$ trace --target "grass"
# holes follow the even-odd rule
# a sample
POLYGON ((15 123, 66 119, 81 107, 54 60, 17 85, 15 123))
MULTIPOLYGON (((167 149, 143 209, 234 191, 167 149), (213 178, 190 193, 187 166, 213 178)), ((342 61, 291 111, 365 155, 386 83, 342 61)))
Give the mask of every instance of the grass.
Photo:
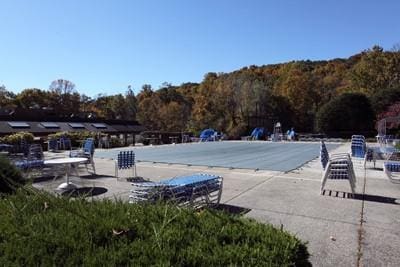
POLYGON ((47 193, 19 190, 15 195, 3 196, 0 200, 0 266, 152 266, 309 266, 308 253, 305 244, 286 232, 254 221, 213 210, 196 211, 178 208, 167 204, 147 205, 135 205, 117 201, 87 201, 83 199, 70 200, 64 197, 56 197, 47 193))

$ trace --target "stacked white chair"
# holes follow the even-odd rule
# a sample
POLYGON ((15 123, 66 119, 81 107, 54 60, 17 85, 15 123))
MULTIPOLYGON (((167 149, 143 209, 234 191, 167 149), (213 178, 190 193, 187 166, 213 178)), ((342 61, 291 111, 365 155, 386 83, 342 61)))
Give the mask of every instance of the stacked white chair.
POLYGON ((133 189, 130 196, 130 203, 132 203, 166 201, 171 201, 181 206, 188 206, 196 209, 201 207, 219 204, 221 198, 223 178, 219 175, 203 174, 193 174, 185 176, 176 177, 158 182, 150 182, 132 183, 133 189))
POLYGON ((328 152, 326 149, 324 142, 321 142, 321 161, 324 171, 321 184, 321 194, 323 194, 325 185, 328 179, 331 180, 348 180, 350 184, 351 190, 353 194, 355 193, 356 181, 356 177, 354 171, 353 164, 350 155, 347 153, 343 153, 333 154, 329 156, 328 152))
POLYGON ((400 182, 400 151, 393 151, 390 155, 387 160, 384 161, 383 165, 383 169, 384 173, 391 182, 399 184, 400 182))

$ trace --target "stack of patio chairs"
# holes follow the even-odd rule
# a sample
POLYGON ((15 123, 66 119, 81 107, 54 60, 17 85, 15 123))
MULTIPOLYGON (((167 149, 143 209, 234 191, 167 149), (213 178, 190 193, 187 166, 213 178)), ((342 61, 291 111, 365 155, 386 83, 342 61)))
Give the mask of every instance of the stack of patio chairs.
POLYGON ((120 151, 115 162, 115 177, 119 178, 119 175, 121 171, 128 170, 132 170, 132 178, 134 178, 137 176, 136 169, 135 159, 135 155, 134 151, 120 151))
POLYGON ((327 164, 329 160, 329 155, 325 144, 324 141, 321 141, 320 152, 320 158, 323 170, 325 170, 327 164))
POLYGON ((321 194, 323 194, 325 186, 327 180, 348 180, 350 184, 351 190, 353 194, 355 193, 356 181, 356 177, 354 171, 353 164, 350 155, 347 153, 341 153, 329 155, 325 145, 323 141, 321 143, 321 163, 324 170, 321 183, 321 194))
POLYGON ((221 198, 222 190, 223 178, 217 175, 203 174, 192 174, 194 175, 183 176, 157 182, 152 182, 132 183, 134 188, 131 190, 130 203, 146 202, 169 201, 175 203, 180 206, 190 207, 195 209, 207 206, 219 204, 221 198))
POLYGON ((386 161, 384 161, 383 165, 383 169, 384 173, 387 177, 392 183, 400 183, 400 151, 395 151, 390 154, 390 155, 386 161))
POLYGON ((17 159, 13 161, 14 165, 24 173, 28 175, 30 172, 35 171, 42 173, 42 171, 44 167, 44 160, 43 151, 41 145, 37 144, 32 144, 31 146, 30 144, 27 154, 27 156, 22 158, 23 159, 17 159))
POLYGON ((88 166, 89 164, 92 168, 93 174, 97 173, 96 172, 95 168, 95 164, 93 158, 95 150, 95 146, 94 139, 92 138, 87 138, 84 142, 82 147, 80 150, 76 150, 70 151, 70 157, 80 157, 87 158, 87 161, 84 163, 82 164, 85 164, 87 171, 89 171, 88 166))
POLYGON ((351 139, 351 156, 354 157, 360 158, 364 158, 366 153, 366 146, 365 137, 361 135, 353 135, 351 139))
POLYGON ((57 139, 50 139, 47 141, 48 147, 48 151, 55 152, 59 150, 58 141, 57 139))
POLYGON ((71 147, 71 142, 70 138, 63 136, 61 137, 60 138, 58 142, 59 144, 59 148, 62 150, 71 150, 72 146, 71 147))

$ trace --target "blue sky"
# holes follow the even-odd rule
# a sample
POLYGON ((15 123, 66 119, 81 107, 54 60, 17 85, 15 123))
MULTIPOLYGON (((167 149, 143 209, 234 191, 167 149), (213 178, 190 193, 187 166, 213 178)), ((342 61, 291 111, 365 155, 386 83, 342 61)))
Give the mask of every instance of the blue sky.
POLYGON ((387 50, 400 43, 400 1, 394 0, 368 1, 320 0, 248 0, 107 0, 0 0, 0 85, 4 84, 8 90, 19 92, 26 88, 36 88, 47 89, 53 80, 63 78, 74 82, 79 93, 88 95, 124 93, 128 85, 132 85, 137 94, 143 84, 151 84, 156 90, 164 81, 177 85, 185 82, 200 82, 207 72, 228 72, 250 65, 260 65, 307 59, 314 60, 351 56, 376 44, 387 50))

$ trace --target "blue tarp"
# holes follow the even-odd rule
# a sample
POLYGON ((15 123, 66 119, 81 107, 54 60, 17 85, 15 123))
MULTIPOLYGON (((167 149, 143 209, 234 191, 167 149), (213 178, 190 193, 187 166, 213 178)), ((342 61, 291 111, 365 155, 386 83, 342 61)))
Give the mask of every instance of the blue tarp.
POLYGON ((262 139, 264 135, 264 128, 260 127, 255 128, 252 132, 251 135, 251 136, 253 139, 258 140, 262 139))
POLYGON ((208 141, 213 140, 213 136, 214 136, 216 132, 213 129, 209 128, 210 129, 206 129, 202 131, 200 135, 200 139, 203 141, 208 141))

